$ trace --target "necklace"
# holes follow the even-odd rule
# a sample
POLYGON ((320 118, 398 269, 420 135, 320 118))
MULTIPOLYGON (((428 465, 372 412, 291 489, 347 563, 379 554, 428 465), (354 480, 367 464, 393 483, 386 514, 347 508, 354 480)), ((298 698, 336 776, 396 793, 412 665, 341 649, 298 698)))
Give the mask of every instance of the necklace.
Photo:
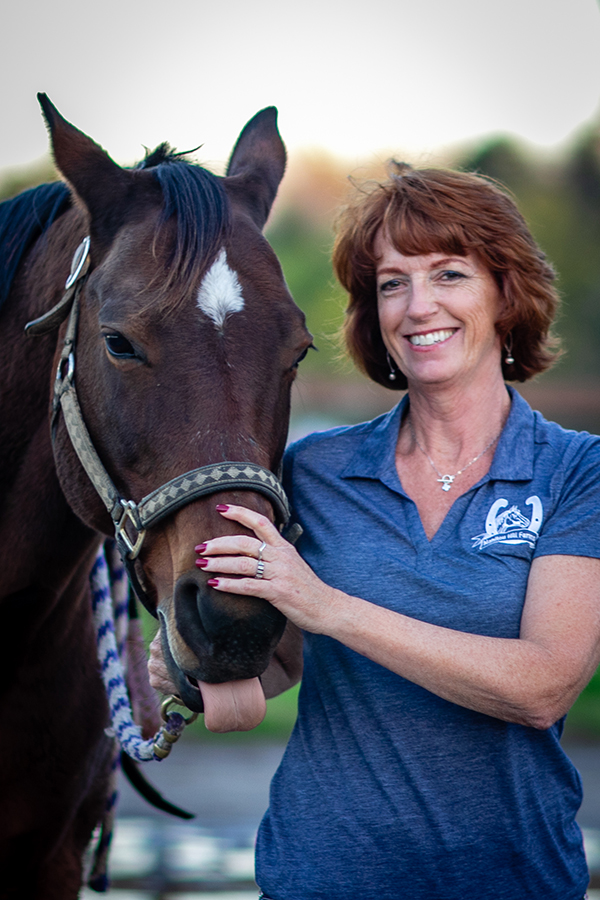
POLYGON ((441 482, 441 489, 446 492, 450 490, 455 479, 481 458, 499 438, 503 429, 501 429, 482 451, 472 459, 461 469, 453 475, 449 474, 442 474, 437 468, 429 455, 419 442, 417 438, 412 423, 409 417, 408 423, 411 434, 420 451, 423 453, 438 476, 437 482, 441 482))

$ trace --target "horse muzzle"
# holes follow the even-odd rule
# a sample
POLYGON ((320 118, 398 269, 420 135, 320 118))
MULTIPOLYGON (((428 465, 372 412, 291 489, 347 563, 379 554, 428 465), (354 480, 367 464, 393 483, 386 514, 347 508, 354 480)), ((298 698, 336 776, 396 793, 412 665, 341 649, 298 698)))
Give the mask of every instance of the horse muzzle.
POLYGON ((202 572, 186 572, 176 582, 172 597, 158 606, 158 613, 161 624, 163 651, 168 669, 180 689, 180 695, 190 709, 202 712, 202 697, 196 683, 216 684, 254 678, 264 672, 283 633, 286 622, 285 617, 265 600, 218 592, 208 586, 202 572))

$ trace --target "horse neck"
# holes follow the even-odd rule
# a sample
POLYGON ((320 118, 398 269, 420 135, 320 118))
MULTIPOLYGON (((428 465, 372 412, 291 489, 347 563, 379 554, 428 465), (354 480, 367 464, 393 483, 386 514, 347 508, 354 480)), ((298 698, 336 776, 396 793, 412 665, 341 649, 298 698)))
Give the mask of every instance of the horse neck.
POLYGON ((53 372, 53 361, 58 335, 54 334, 39 338, 25 337, 24 324, 52 306, 60 294, 69 262, 64 250, 58 253, 58 247, 71 244, 64 236, 78 227, 77 214, 67 213, 32 249, 18 273, 8 298, 0 314, 0 329, 5 350, 0 356, 0 544, 2 580, 2 592, 29 582, 42 557, 49 557, 61 543, 66 530, 80 553, 85 553, 96 539, 70 512, 58 484, 52 452, 49 424, 49 403, 53 372))

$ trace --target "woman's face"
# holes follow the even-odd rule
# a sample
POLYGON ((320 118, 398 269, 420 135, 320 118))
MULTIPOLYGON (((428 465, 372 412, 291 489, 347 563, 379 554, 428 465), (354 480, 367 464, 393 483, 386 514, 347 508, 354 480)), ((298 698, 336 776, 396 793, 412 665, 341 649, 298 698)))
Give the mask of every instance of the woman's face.
POLYGON ((501 345, 495 326, 500 310, 501 294, 493 277, 476 255, 452 256, 442 253, 406 256, 397 251, 381 230, 374 243, 378 259, 376 274, 379 322, 384 342, 390 354, 411 385, 456 383, 501 374, 501 345))

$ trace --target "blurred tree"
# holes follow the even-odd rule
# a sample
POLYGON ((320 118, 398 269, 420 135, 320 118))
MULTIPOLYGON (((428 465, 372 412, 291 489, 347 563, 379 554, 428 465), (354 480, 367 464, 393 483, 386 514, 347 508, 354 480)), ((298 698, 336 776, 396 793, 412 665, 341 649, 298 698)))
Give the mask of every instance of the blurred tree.
POLYGON ((534 159, 514 142, 504 138, 486 144, 460 159, 460 168, 479 172, 500 181, 512 191, 534 235, 558 272, 558 284, 563 300, 562 311, 556 326, 567 352, 562 361, 545 378, 581 378, 600 375, 600 127, 594 127, 580 136, 566 158, 552 162, 534 159))
POLYGON ((57 180, 57 172, 51 160, 48 156, 31 166, 8 170, 0 174, 0 201, 8 199, 27 189, 43 183, 57 180))
POLYGON ((288 286, 295 300, 305 313, 318 353, 310 353, 302 364, 302 373, 323 374, 333 365, 338 352, 337 334, 343 317, 345 294, 335 281, 330 260, 333 237, 330 227, 317 227, 296 209, 289 207, 281 213, 267 232, 267 236, 281 263, 288 286))
POLYGON ((471 153, 461 157, 460 162, 460 168, 466 171, 478 172, 496 180, 509 187, 517 195, 521 195, 530 183, 530 168, 523 155, 513 141, 506 137, 502 137, 488 141, 477 147, 471 153))

